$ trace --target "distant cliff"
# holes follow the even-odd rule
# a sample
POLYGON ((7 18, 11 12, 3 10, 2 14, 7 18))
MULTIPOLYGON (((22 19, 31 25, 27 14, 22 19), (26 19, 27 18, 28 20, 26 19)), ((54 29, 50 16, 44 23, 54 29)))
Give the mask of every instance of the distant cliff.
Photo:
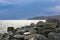
POLYGON ((55 15, 57 16, 41 16, 30 18, 27 19, 29 20, 44 20, 50 18, 54 18, 60 20, 60 15, 55 15))

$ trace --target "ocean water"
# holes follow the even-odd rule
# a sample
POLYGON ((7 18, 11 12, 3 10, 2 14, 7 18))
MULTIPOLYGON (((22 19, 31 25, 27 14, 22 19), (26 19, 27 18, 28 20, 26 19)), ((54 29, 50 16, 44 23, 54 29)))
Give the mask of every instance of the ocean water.
POLYGON ((19 26, 19 28, 26 25, 30 25, 31 23, 35 23, 35 24, 40 21, 46 22, 46 20, 0 20, 0 33, 6 33, 7 31, 7 27, 13 26, 11 27, 18 28, 19 26))

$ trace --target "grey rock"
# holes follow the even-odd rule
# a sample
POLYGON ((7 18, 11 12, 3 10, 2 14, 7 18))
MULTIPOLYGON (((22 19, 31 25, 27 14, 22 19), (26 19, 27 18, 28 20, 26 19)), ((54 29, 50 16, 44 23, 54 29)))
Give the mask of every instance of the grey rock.
POLYGON ((34 39, 35 40, 48 40, 48 38, 44 37, 46 36, 40 35, 37 34, 34 39))
POLYGON ((60 40, 60 33, 58 33, 54 36, 54 40, 60 40))
POLYGON ((48 36, 48 40, 54 40, 55 33, 54 32, 50 32, 48 36))
POLYGON ((57 28, 56 29, 56 33, 60 33, 60 27, 59 27, 57 28))

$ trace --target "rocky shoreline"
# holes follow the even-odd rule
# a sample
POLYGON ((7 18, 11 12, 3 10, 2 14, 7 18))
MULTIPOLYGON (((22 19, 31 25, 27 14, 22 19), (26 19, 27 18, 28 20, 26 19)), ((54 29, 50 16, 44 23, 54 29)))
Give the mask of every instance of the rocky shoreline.
POLYGON ((0 33, 0 40, 60 40, 60 26, 59 28, 60 24, 59 20, 55 19, 47 19, 47 22, 43 23, 45 22, 40 21, 36 24, 32 23, 29 25, 24 26, 20 28, 16 28, 16 29, 13 27, 8 27, 7 29, 7 33, 2 33, 4 34, 0 33))

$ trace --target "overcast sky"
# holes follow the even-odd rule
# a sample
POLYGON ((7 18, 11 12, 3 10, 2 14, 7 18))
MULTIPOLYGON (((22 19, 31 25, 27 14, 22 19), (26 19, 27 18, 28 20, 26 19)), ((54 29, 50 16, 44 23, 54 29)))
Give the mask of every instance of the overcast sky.
POLYGON ((58 15, 60 14, 60 0, 0 0, 0 19, 5 19, 3 20, 7 19, 9 20, 12 19, 24 19, 36 16, 45 16, 58 15))

